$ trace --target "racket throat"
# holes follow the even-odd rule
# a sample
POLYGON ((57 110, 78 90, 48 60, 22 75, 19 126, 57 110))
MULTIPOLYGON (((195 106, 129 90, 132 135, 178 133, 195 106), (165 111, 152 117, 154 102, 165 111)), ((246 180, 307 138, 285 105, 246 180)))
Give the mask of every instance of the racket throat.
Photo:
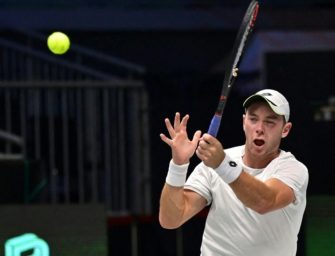
POLYGON ((221 96, 216 110, 215 115, 222 116, 225 106, 226 100, 227 97, 225 96, 221 96))

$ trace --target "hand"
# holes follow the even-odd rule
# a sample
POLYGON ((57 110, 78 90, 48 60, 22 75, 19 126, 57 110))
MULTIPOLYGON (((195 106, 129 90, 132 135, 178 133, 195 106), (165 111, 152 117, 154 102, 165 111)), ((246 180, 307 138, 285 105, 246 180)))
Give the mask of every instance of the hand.
POLYGON ((165 122, 170 138, 169 138, 163 134, 160 134, 160 138, 167 144, 171 147, 172 153, 172 158, 174 163, 178 165, 189 163, 191 157, 193 156, 201 136, 201 131, 197 131, 195 132, 192 140, 190 141, 188 137, 187 130, 187 123, 189 119, 189 115, 185 115, 180 122, 180 114, 177 112, 175 115, 174 122, 173 126, 168 118, 165 119, 165 122))
POLYGON ((196 154, 199 158, 199 159, 203 161, 205 165, 214 169, 218 167, 224 159, 225 155, 222 144, 214 137, 208 134, 204 134, 202 138, 200 140, 197 150, 196 149, 196 154))

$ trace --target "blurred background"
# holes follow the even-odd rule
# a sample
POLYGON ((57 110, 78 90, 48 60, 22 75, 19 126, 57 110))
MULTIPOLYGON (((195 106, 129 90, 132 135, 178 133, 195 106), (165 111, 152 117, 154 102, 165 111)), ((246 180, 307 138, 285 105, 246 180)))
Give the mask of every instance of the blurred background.
MULTIPOLYGON (((0 5, 0 202, 0 250, 2 255, 6 241, 27 233, 34 233, 49 245, 51 255, 132 255, 198 255, 206 214, 206 210, 177 230, 163 230, 158 223, 159 196, 165 180, 171 150, 159 139, 159 133, 165 132, 164 117, 172 118, 177 111, 190 114, 189 134, 198 129, 206 131, 216 107, 221 89, 226 61, 249 0, 162 0, 72 0, 1 0, 0 5), (46 46, 47 38, 53 31, 63 31, 71 40, 70 50, 63 55, 53 55, 46 46)), ((263 88, 273 88, 282 92, 291 103, 293 128, 289 137, 284 142, 281 148, 291 152, 309 168, 310 178, 307 208, 299 238, 298 255, 319 256, 335 255, 335 190, 334 186, 335 170, 332 163, 335 153, 335 64, 335 0, 262 0, 254 33, 242 60, 239 76, 226 107, 219 136, 225 147, 243 144, 242 117, 243 112, 242 103, 249 94, 263 88)), ((194 156, 191 167, 200 162, 194 156)))

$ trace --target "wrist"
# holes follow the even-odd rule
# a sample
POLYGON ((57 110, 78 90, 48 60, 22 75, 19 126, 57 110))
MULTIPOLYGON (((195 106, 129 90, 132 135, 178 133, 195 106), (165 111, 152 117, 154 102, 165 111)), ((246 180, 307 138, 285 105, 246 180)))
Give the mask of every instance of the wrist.
POLYGON ((168 174, 167 175, 166 179, 166 183, 172 186, 177 187, 183 187, 186 181, 187 172, 189 164, 190 163, 179 165, 175 164, 172 159, 169 164, 168 174))
POLYGON ((223 180, 227 183, 231 183, 237 179, 240 175, 242 171, 242 166, 235 161, 228 155, 226 154, 224 159, 219 166, 215 169, 214 169, 223 180))

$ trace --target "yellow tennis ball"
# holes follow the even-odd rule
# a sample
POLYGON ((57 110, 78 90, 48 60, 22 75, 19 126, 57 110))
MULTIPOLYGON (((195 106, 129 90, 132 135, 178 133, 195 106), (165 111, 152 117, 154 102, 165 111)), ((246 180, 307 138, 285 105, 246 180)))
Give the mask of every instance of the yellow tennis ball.
POLYGON ((47 44, 49 49, 52 53, 60 55, 65 53, 69 50, 70 46, 70 41, 69 37, 65 34, 61 32, 54 32, 48 37, 47 42, 47 44))

